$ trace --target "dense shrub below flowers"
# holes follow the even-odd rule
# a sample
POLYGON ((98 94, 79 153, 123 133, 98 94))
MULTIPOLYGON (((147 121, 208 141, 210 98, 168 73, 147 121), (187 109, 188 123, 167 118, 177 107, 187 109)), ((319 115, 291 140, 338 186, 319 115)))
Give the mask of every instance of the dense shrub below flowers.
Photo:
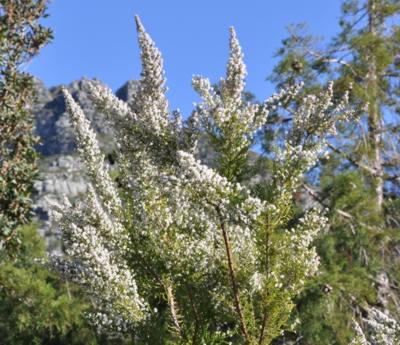
POLYGON ((336 122, 349 120, 353 113, 347 110, 347 96, 334 103, 331 84, 322 94, 306 96, 293 113, 293 128, 288 132, 284 145, 276 146, 271 154, 273 162, 266 185, 268 197, 260 200, 242 181, 254 135, 264 124, 270 111, 296 96, 302 86, 293 86, 274 95, 261 104, 246 104, 243 95, 246 72, 241 49, 234 30, 230 29, 230 55, 225 76, 216 91, 208 79, 197 76, 193 77, 193 86, 202 99, 188 119, 183 121, 178 111, 169 112, 161 54, 136 17, 142 64, 142 71, 139 90, 129 105, 115 97, 111 90, 95 82, 91 84, 91 97, 97 108, 107 116, 118 148, 116 170, 111 176, 88 120, 70 94, 64 90, 67 107, 75 129, 79 151, 91 183, 85 201, 74 206, 68 199, 61 205, 54 205, 52 215, 63 231, 66 248, 65 256, 54 259, 54 263, 63 276, 85 287, 96 308, 88 317, 101 332, 116 335, 131 334, 137 344, 268 344, 285 328, 293 306, 292 299, 301 292, 307 279, 318 271, 318 258, 312 244, 316 235, 327 223, 320 210, 312 208, 293 220, 293 195, 299 186, 303 175, 313 166, 324 151, 328 136, 334 135, 336 122), (218 156, 213 170, 194 158, 197 139, 200 133, 206 135, 218 156))
POLYGON ((82 345, 111 344, 97 335, 94 328, 87 323, 83 316, 84 312, 90 310, 90 303, 79 297, 79 291, 73 284, 63 283, 55 273, 43 265, 46 260, 46 255, 44 241, 37 233, 37 227, 32 224, 18 229, 22 240, 18 257, 14 260, 2 260, 0 267, 0 341, 1 345, 20 345, 31 344, 54 345, 82 345))

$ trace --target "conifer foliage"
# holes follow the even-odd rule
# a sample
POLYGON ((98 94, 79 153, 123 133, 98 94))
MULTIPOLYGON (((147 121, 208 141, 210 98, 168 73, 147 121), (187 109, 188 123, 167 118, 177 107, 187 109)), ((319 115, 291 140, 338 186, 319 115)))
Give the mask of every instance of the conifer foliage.
POLYGON ((127 104, 116 98, 110 90, 94 81, 91 85, 91 97, 97 108, 107 116, 118 148, 116 170, 111 174, 98 145, 95 134, 82 111, 68 91, 64 90, 67 107, 77 134, 78 149, 90 180, 90 187, 84 202, 74 205, 67 199, 63 205, 53 205, 53 217, 63 230, 66 246, 66 256, 54 259, 56 267, 67 278, 85 287, 98 310, 88 316, 100 331, 119 334, 131 333, 138 344, 225 344, 269 344, 285 327, 293 305, 292 299, 301 291, 308 278, 316 273, 319 261, 311 242, 327 222, 321 211, 313 208, 293 220, 293 194, 299 186, 303 174, 312 167, 326 146, 327 134, 334 134, 337 121, 346 121, 353 116, 347 109, 347 95, 337 102, 333 101, 332 86, 317 95, 306 96, 293 115, 294 124, 283 145, 274 148, 274 161, 270 180, 266 182, 270 191, 268 199, 261 199, 240 181, 254 135, 265 123, 270 112, 284 102, 296 97, 302 86, 289 87, 258 105, 245 103, 243 96, 246 72, 241 49, 234 29, 230 29, 230 54, 225 78, 221 81, 220 92, 216 92, 207 78, 195 76, 192 84, 202 99, 186 122, 178 112, 169 112, 161 54, 136 16, 139 45, 141 50, 142 71, 139 89, 132 102, 127 104), (212 170, 194 158, 198 134, 204 132, 218 154, 217 166, 212 170))
MULTIPOLYGON (((296 317, 302 320, 293 336, 300 344, 317 343, 323 345, 334 344, 347 345, 354 333, 353 318, 368 334, 368 324, 365 320, 365 313, 360 311, 360 304, 365 309, 375 307, 399 321, 399 300, 398 285, 399 277, 397 248, 399 241, 399 122, 399 48, 400 28, 399 24, 400 4, 399 0, 342 0, 339 33, 325 42, 308 33, 304 24, 289 27, 289 36, 282 41, 282 45, 276 54, 279 60, 270 78, 278 87, 302 81, 305 85, 304 93, 314 93, 325 86, 330 79, 335 81, 334 97, 340 97, 346 89, 352 88, 349 102, 357 111, 359 120, 341 128, 339 134, 330 145, 330 154, 322 163, 318 172, 311 176, 303 188, 315 201, 329 208, 329 231, 321 235, 316 242, 317 250, 321 258, 320 275, 310 283, 299 300, 296 317)), ((284 122, 290 127, 290 116, 284 113, 276 113, 275 123, 284 122)), ((272 136, 274 124, 265 131, 272 136)))

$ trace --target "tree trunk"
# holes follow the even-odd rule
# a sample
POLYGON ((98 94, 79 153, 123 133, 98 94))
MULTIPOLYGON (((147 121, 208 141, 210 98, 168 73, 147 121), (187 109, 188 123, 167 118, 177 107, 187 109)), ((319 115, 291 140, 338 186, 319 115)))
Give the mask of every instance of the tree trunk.
MULTIPOLYGON (((366 81, 368 96, 368 130, 370 153, 369 151, 371 166, 374 170, 373 184, 375 192, 377 210, 380 212, 382 210, 383 198, 383 169, 381 153, 382 145, 382 122, 379 104, 379 99, 378 90, 379 86, 378 79, 377 63, 373 44, 372 44, 366 59, 368 64, 367 69, 368 69, 366 81)), ((368 0, 368 29, 371 36, 373 39, 377 36, 379 28, 379 22, 377 4, 377 0, 368 0)))

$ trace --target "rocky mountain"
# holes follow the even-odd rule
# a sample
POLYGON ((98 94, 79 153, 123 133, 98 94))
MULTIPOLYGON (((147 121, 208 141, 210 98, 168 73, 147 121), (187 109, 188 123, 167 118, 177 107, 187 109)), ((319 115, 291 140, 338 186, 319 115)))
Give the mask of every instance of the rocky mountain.
MULTIPOLYGON (((40 232, 45 238, 50 251, 58 250, 60 246, 60 237, 56 229, 51 223, 48 216, 49 208, 49 202, 60 200, 64 195, 71 199, 75 199, 85 192, 87 187, 82 165, 75 151, 75 140, 73 131, 66 109, 60 85, 47 89, 41 81, 36 81, 38 96, 38 101, 34 108, 36 123, 35 132, 41 139, 41 144, 36 147, 41 156, 39 163, 40 176, 35 183, 35 192, 34 197, 35 211, 40 224, 40 232)), ((105 152, 113 150, 109 140, 111 133, 103 115, 95 110, 88 96, 89 79, 83 78, 69 84, 67 88, 75 99, 80 105, 96 132, 101 145, 105 152)), ((137 81, 127 81, 115 94, 124 101, 130 102, 137 89, 137 81)))
MULTIPOLYGON (((61 86, 54 87, 47 89, 41 82, 37 82, 37 87, 39 91, 39 101, 35 108, 36 124, 36 133, 41 137, 41 144, 36 148, 43 156, 64 155, 73 153, 75 146, 75 140, 69 117, 66 111, 64 98, 61 90, 61 86)), ((109 129, 102 114, 96 112, 88 96, 88 91, 89 79, 83 78, 72 83, 66 87, 82 108, 85 114, 90 121, 92 126, 102 139, 110 135, 109 129)), ((122 100, 129 100, 123 96, 130 96, 130 88, 134 88, 134 82, 128 82, 117 91, 120 96, 122 100)))

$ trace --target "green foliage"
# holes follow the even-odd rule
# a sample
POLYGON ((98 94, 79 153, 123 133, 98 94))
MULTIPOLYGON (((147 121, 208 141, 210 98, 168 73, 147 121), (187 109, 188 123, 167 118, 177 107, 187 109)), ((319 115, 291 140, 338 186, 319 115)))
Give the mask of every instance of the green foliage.
MULTIPOLYGON (((301 320, 296 332, 286 334, 279 341, 283 342, 286 336, 303 344, 348 344, 354 336, 354 318, 360 320, 362 316, 360 304, 377 305, 396 313, 399 297, 396 288, 382 295, 381 290, 388 289, 376 280, 380 273, 388 274, 389 285, 396 286, 399 278, 395 247, 399 244, 398 219, 399 181, 395 178, 400 174, 396 150, 399 142, 397 116, 400 99, 398 90, 399 72, 398 58, 399 38, 399 26, 394 19, 400 14, 400 3, 395 0, 343 0, 342 5, 341 32, 325 44, 308 33, 304 24, 289 27, 289 37, 282 41, 282 46, 276 54, 280 59, 269 79, 279 87, 295 82, 305 82, 307 93, 323 87, 330 79, 335 81, 334 93, 339 97, 350 88, 350 103, 359 115, 359 123, 338 127, 339 134, 331 143, 332 153, 308 179, 313 191, 309 196, 313 201, 329 209, 330 230, 321 235, 317 242, 317 250, 321 260, 321 272, 308 286, 297 302, 297 308, 292 318, 301 320), (381 205, 380 196, 384 199, 381 205)), ((263 132, 263 147, 268 149, 271 141, 280 140, 273 130, 280 121, 287 119, 287 127, 291 126, 290 113, 276 113, 273 121, 263 132)))
POLYGON ((21 250, 19 256, 14 260, 3 261, 0 265, 0 333, 1 343, 5 345, 49 344, 101 344, 94 332, 87 324, 84 319, 84 313, 89 311, 90 304, 77 296, 77 290, 75 286, 66 283, 62 283, 56 275, 43 266, 46 257, 43 240, 38 234, 35 226, 29 225, 21 229, 21 250))
MULTIPOLYGON (((36 154, 33 148, 37 141, 32 132, 33 124, 33 117, 29 109, 35 97, 32 77, 20 71, 21 65, 27 62, 39 52, 40 48, 51 39, 51 31, 39 24, 39 20, 45 16, 47 0, 1 0, 0 5, 0 251, 6 247, 15 248, 19 243, 17 231, 18 226, 28 223, 31 213, 31 200, 32 184, 37 172, 36 165, 36 154)), ((16 253, 12 250, 8 253, 16 253)))
POLYGON ((348 344, 353 337, 353 330, 352 319, 355 315, 356 306, 352 302, 376 304, 376 287, 371 282, 371 276, 378 271, 381 265, 379 260, 378 243, 378 235, 373 230, 373 226, 380 218, 374 216, 374 204, 370 202, 374 191, 364 189, 363 178, 357 171, 336 174, 333 176, 325 175, 321 182, 322 194, 328 194, 331 212, 330 217, 331 225, 328 231, 321 236, 316 243, 321 262, 321 268, 319 274, 308 286, 302 296, 298 301, 297 316, 301 321, 299 332, 310 342, 323 345, 332 344, 348 344), (350 220, 337 213, 337 209, 345 210, 354 218, 350 220), (357 220, 363 224, 357 224, 357 220))

